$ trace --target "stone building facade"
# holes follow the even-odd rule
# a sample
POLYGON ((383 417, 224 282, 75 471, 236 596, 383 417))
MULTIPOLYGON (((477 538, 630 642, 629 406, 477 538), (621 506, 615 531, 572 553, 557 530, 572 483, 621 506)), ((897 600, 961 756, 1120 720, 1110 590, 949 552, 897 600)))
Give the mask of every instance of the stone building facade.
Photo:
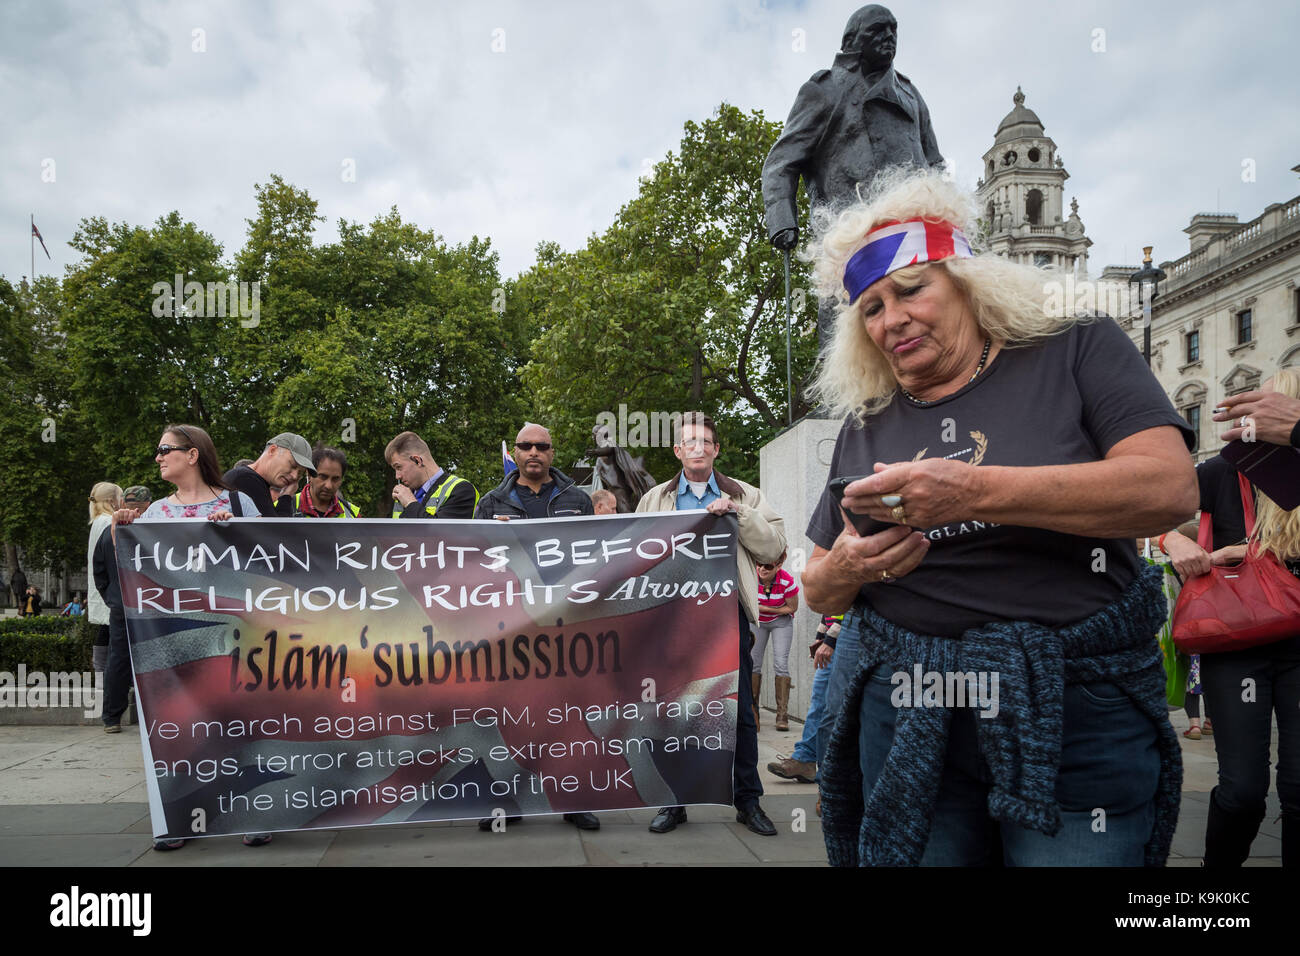
MULTIPOLYGON (((1191 251, 1180 259, 1159 263, 1166 275, 1152 308, 1152 368, 1176 406, 1198 434, 1197 461, 1215 455, 1223 444, 1216 437, 1222 427, 1211 420, 1212 410, 1223 396, 1256 389, 1277 367, 1300 366, 1300 200, 1300 195, 1282 203, 1271 203, 1260 216, 1243 225, 1234 214, 1198 213, 1184 231, 1189 237, 1191 251)), ((1123 283, 1137 267, 1111 265, 1100 277, 1123 283)), ((1122 321, 1140 349, 1143 336, 1141 318, 1122 321)))
POLYGON ((1046 133, 1036 113, 1024 106, 1025 96, 1019 87, 1013 97, 1014 109, 999 122, 993 146, 983 155, 983 173, 976 187, 984 230, 983 245, 991 251, 1011 260, 1041 266, 1049 266, 1086 276, 1088 247, 1092 244, 1079 217, 1077 201, 1071 200, 1069 216, 1064 215, 1064 183, 1069 177, 1055 143, 1046 133))

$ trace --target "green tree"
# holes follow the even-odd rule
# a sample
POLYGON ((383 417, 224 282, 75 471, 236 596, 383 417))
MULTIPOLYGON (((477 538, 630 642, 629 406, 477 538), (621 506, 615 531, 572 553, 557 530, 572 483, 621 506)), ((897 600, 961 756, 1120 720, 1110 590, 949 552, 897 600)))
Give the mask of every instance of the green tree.
MULTIPOLYGON (((751 481, 757 478, 758 449, 787 422, 784 281, 781 256, 768 243, 761 190, 761 163, 780 132, 780 125, 725 104, 705 123, 687 122, 678 154, 669 153, 605 232, 591 238, 584 249, 566 255, 551 247, 540 247, 538 263, 516 283, 519 300, 533 310, 539 333, 523 378, 545 418, 559 428, 564 445, 586 447, 596 415, 626 405, 629 413, 673 412, 693 408, 709 412, 718 422, 724 445, 724 470, 751 481)), ((797 309, 792 342, 795 379, 808 373, 815 358, 816 305, 806 264, 795 258, 790 265, 797 309)), ((678 467, 669 448, 649 451, 647 461, 657 478, 678 467)), ((797 393, 794 418, 809 410, 797 393)))
POLYGON ((0 374, 12 399, 0 404, 0 537, 28 553, 26 572, 45 566, 75 568, 86 561, 87 513, 85 502, 98 475, 94 467, 86 425, 72 401, 73 385, 67 372, 69 349, 60 328, 61 288, 54 277, 40 277, 32 287, 16 289, 0 277, 0 374))
POLYGON ((312 331, 293 337, 291 371, 278 382, 270 408, 274 420, 298 423, 349 453, 348 489, 368 513, 387 513, 393 477, 382 455, 387 442, 402 430, 414 430, 427 442, 440 465, 457 470, 484 491, 500 481, 499 441, 516 433, 526 411, 518 378, 530 341, 527 313, 502 308, 506 292, 498 275, 497 256, 487 241, 474 238, 464 245, 450 246, 435 233, 403 221, 395 208, 367 225, 339 222, 339 241, 318 249, 319 301, 329 303, 329 312, 312 331))
POLYGON ((164 427, 171 422, 196 424, 209 431, 218 449, 246 444, 256 419, 230 370, 229 343, 242 331, 238 315, 210 316, 206 284, 228 282, 231 274, 221 262, 221 248, 209 235, 174 212, 158 220, 153 229, 108 223, 99 217, 83 220, 70 244, 84 256, 70 268, 63 282, 61 328, 66 335, 68 366, 77 411, 86 424, 101 472, 122 484, 138 482, 163 492, 151 454, 164 427), (183 282, 179 301, 174 294, 177 275, 183 282), (189 282, 199 283, 202 293, 185 290, 189 282))

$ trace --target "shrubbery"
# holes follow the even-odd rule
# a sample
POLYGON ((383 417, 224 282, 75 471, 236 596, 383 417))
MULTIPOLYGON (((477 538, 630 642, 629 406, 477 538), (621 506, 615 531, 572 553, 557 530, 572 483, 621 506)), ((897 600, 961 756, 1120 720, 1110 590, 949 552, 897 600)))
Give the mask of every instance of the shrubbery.
POLYGON ((92 653, 94 635, 97 625, 92 625, 84 616, 76 618, 64 618, 51 615, 41 615, 35 617, 13 618, 0 621, 0 670, 16 674, 19 663, 25 664, 27 671, 61 672, 88 671, 93 668, 92 653))

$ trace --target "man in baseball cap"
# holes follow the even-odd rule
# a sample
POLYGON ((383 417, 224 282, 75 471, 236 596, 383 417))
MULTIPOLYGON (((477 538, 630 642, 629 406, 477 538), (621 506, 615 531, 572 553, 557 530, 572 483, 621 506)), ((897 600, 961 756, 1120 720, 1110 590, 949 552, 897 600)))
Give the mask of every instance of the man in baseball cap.
POLYGON ((296 482, 303 472, 313 476, 315 472, 311 457, 311 446, 302 436, 291 433, 281 433, 269 439, 261 455, 250 465, 235 467, 226 473, 223 479, 228 488, 242 492, 256 503, 260 515, 273 517, 277 515, 270 489, 296 482))

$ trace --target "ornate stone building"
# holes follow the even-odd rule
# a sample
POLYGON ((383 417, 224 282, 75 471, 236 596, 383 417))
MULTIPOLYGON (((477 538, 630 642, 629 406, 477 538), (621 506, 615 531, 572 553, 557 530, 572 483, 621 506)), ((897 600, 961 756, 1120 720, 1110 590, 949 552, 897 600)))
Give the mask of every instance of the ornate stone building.
POLYGON ((1053 140, 1046 135, 1038 116, 1024 105, 1025 97, 1019 86, 1013 97, 1014 109, 999 122, 993 146, 984 154, 983 175, 976 188, 982 213, 985 246, 996 254, 1028 264, 1052 266, 1085 276, 1087 271, 1087 249, 1091 245, 1078 214, 1078 202, 1071 199, 1069 217, 1064 216, 1064 183, 1069 176, 1053 140))
MULTIPOLYGON (((1300 199, 1300 195, 1286 202, 1269 204, 1260 216, 1242 225, 1235 214, 1198 213, 1184 231, 1190 238, 1190 252, 1177 260, 1159 263, 1166 275, 1152 309, 1152 368, 1176 406, 1198 434, 1197 461, 1215 455, 1222 445, 1217 436, 1222 427, 1211 420, 1212 410, 1223 396, 1255 389, 1278 367, 1300 366, 1300 199)), ((1109 266, 1101 277, 1123 283, 1138 267, 1109 266)), ((1141 319, 1123 321, 1140 349, 1142 341, 1141 319)))

